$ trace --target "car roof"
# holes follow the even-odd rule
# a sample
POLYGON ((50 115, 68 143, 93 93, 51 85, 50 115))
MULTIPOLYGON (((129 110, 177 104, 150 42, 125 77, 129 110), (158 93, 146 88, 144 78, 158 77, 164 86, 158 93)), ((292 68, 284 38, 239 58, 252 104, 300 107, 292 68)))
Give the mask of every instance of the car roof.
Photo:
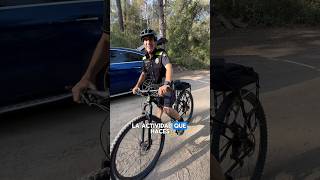
POLYGON ((111 48, 110 49, 110 50, 114 50, 127 51, 139 54, 144 55, 144 53, 135 49, 126 48, 120 47, 113 47, 111 48))

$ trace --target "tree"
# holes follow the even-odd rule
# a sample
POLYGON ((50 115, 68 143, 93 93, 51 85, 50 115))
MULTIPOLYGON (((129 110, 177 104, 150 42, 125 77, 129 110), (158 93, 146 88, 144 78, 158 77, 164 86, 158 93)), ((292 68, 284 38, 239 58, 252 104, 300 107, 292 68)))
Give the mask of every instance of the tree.
POLYGON ((159 10, 159 31, 160 37, 164 37, 165 39, 166 35, 166 28, 164 14, 164 9, 163 0, 158 0, 159 10))
POLYGON ((116 0, 117 9, 118 15, 119 26, 122 33, 123 32, 124 32, 123 15, 122 17, 121 1, 120 0, 116 0))

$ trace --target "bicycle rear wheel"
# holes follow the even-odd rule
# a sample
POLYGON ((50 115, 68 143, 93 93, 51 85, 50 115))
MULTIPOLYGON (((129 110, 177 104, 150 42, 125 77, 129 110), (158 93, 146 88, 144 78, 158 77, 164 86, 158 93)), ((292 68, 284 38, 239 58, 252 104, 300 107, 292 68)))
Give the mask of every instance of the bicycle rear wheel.
POLYGON ((109 167, 110 161, 110 123, 109 125, 110 119, 108 115, 102 122, 100 126, 100 145, 105 155, 105 158, 102 163, 102 168, 109 167))
POLYGON ((189 90, 185 89, 186 90, 181 91, 178 96, 176 102, 176 103, 174 106, 174 108, 184 120, 190 123, 193 113, 193 105, 194 107, 193 98, 191 93, 189 90))
MULTIPOLYGON (((142 128, 149 122, 147 116, 143 115, 135 119, 126 125, 120 132, 116 138, 115 142, 112 147, 111 158, 111 177, 114 179, 142 179, 150 173, 155 166, 159 158, 164 146, 165 134, 153 133, 150 130, 159 132, 159 130, 164 128, 142 128), (140 128, 133 128, 138 126, 140 128)), ((151 116, 152 123, 161 123, 160 119, 154 116, 151 116)))
POLYGON ((247 116, 247 122, 243 117, 240 102, 240 98, 233 93, 227 96, 222 103, 214 119, 212 141, 212 153, 220 163, 220 165, 226 175, 234 178, 235 179, 249 179, 256 180, 261 178, 265 162, 267 150, 267 128, 265 116, 263 109, 259 101, 254 94, 246 90, 242 90, 243 97, 242 98, 244 105, 245 112, 247 116))

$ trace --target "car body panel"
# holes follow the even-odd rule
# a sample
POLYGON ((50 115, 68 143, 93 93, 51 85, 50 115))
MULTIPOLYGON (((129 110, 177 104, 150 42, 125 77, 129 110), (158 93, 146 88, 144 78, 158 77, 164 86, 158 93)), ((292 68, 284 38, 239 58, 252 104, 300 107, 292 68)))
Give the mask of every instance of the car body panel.
POLYGON ((47 3, 0 7, 0 80, 2 87, 0 90, 0 107, 9 106, 19 103, 41 99, 66 93, 66 86, 74 85, 80 78, 87 66, 93 51, 101 35, 101 25, 103 13, 103 1, 93 0, 87 1, 69 1, 53 3, 47 3))

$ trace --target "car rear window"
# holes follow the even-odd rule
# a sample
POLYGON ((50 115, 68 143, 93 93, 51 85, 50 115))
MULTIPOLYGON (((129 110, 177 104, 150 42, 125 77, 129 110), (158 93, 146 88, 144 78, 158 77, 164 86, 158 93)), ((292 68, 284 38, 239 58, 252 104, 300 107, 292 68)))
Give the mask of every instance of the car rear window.
POLYGON ((111 63, 117 63, 126 62, 141 61, 142 59, 142 55, 137 54, 137 53, 126 51, 118 50, 120 51, 116 50, 111 50, 111 63))

